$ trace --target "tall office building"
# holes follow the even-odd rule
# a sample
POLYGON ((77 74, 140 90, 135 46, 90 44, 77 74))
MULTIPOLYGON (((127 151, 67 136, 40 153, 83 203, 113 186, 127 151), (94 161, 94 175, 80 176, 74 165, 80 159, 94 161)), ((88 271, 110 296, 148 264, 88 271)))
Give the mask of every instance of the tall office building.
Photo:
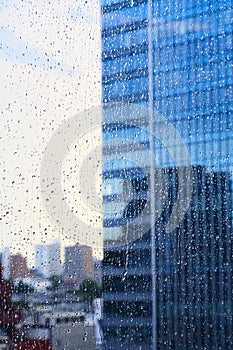
MULTIPOLYGON (((218 344, 224 344, 224 348, 231 348, 232 304, 232 266, 230 266, 232 246, 231 239, 231 223, 232 195, 230 174, 223 172, 207 172, 203 166, 193 167, 193 198, 180 226, 171 233, 166 232, 166 225, 169 219, 173 206, 177 199, 178 187, 178 177, 177 170, 173 168, 164 169, 168 194, 164 208, 160 218, 156 223, 156 242, 155 246, 157 291, 156 295, 157 313, 157 345, 159 349, 213 349, 218 344)), ((114 247, 106 248, 103 263, 104 309, 103 325, 105 332, 106 348, 114 349, 121 346, 123 349, 152 348, 152 299, 151 256, 151 232, 149 231, 140 238, 130 242, 127 246, 118 244, 114 247)), ((156 182, 159 178, 155 172, 156 182)), ((131 228, 129 223, 129 233, 131 228)))
POLYGON ((69 282, 75 285, 79 285, 83 280, 88 278, 93 279, 94 277, 94 267, 92 253, 92 248, 87 246, 76 244, 75 246, 71 246, 65 247, 65 251, 64 274, 64 278, 66 282, 69 282))
MULTIPOLYGON (((217 169, 228 170, 232 165, 232 79, 232 12, 231 1, 227 0, 205 1, 152 1, 152 18, 148 19, 148 1, 142 0, 128 1, 102 0, 102 19, 103 102, 107 104, 115 102, 133 103, 148 106, 149 95, 153 98, 154 110, 175 128, 188 148, 192 164, 197 164, 217 169), (153 81, 149 88, 149 79, 152 67, 153 81), (149 35, 153 42, 153 47, 149 47, 149 35), (152 24, 148 29, 148 22, 152 24)), ((162 150, 164 146, 155 144, 156 150, 162 150)), ((165 165, 167 160, 159 158, 160 164, 165 165)), ((158 157, 164 155, 158 152, 158 157)))
POLYGON ((58 240, 53 240, 53 242, 49 245, 36 245, 35 248, 35 266, 37 273, 46 278, 48 278, 55 275, 62 275, 61 257, 60 246, 60 241, 58 240))
MULTIPOLYGON (((233 98, 232 79, 232 5, 230 0, 204 1, 152 1, 138 0, 130 1, 102 0, 103 100, 106 106, 103 114, 104 210, 104 232, 107 246, 103 263, 104 315, 103 325, 107 349, 121 348, 126 349, 229 349, 233 348, 232 331, 232 261, 231 254, 232 225, 231 184, 233 159, 232 148, 232 104, 233 98), (166 191, 166 199, 160 199, 163 207, 152 231, 156 242, 151 242, 151 229, 145 230, 147 215, 143 216, 144 221, 133 227, 126 218, 140 215, 151 195, 148 191, 151 170, 150 153, 153 133, 153 146, 154 168, 162 170, 166 191), (185 181, 182 149, 189 154, 192 176, 193 196, 183 220, 168 234, 165 226, 171 216, 180 183, 179 176, 185 181), (153 114, 153 123, 149 122, 153 114), (156 286, 154 294, 152 286, 156 286)), ((163 190, 161 176, 157 177, 155 171, 155 187, 158 183, 163 190)), ((182 189, 188 189, 187 184, 182 189)))

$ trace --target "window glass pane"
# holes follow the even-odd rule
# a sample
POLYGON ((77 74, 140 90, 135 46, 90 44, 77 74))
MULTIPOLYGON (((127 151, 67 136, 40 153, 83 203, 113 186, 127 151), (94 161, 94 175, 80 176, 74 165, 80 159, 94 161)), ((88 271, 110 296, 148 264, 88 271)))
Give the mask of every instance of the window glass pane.
POLYGON ((78 2, 73 0, 49 1, 2 2, 0 59, 2 69, 1 108, 1 154, 2 176, 0 255, 0 348, 22 350, 41 349, 150 350, 233 349, 232 259, 233 121, 232 58, 232 4, 230 0, 107 0, 78 2))

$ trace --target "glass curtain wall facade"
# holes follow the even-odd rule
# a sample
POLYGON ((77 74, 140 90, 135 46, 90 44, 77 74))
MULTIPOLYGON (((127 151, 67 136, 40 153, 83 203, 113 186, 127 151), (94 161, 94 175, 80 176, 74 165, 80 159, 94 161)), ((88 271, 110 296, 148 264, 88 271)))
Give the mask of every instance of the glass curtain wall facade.
POLYGON ((102 45, 103 77, 103 103, 107 112, 103 114, 103 149, 104 227, 106 242, 103 264, 104 312, 103 326, 106 349, 209 349, 233 349, 232 329, 232 199, 233 131, 232 106, 233 100, 232 71, 233 9, 231 1, 186 1, 121 1, 102 0, 102 45), (146 229, 151 213, 147 212, 142 221, 133 226, 128 219, 139 215, 149 202, 151 187, 150 139, 144 127, 148 124, 150 103, 153 98, 154 115, 153 144, 155 186, 164 184, 165 192, 160 194, 163 208, 156 217, 154 229, 146 229), (182 220, 169 233, 166 228, 181 187, 179 176, 184 180, 188 167, 180 162, 179 149, 175 150, 178 138, 182 140, 183 149, 188 150, 191 173, 192 197, 182 220), (156 130, 158 120, 163 123, 165 132, 162 140, 156 130), (175 130, 173 139, 165 136, 167 125, 175 130), (149 109, 147 117, 140 113, 141 108, 149 109), (151 250, 152 244, 153 231, 155 235, 155 250, 151 250), (155 257, 155 274, 152 274, 153 253, 155 257), (124 124, 124 119, 132 121, 124 124), (153 294, 153 284, 157 288, 153 294), (110 113, 115 108, 117 112, 110 113))

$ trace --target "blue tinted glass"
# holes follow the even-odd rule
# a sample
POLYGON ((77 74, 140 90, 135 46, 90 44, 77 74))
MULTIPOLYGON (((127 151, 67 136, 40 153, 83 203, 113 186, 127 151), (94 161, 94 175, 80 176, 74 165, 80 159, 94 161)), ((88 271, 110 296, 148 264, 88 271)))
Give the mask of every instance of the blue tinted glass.
MULTIPOLYGON (((113 103, 118 112, 104 112, 104 123, 109 126, 114 118, 126 124, 135 123, 137 127, 121 131, 109 128, 104 130, 103 138, 105 181, 110 178, 113 183, 119 183, 120 173, 125 182, 120 191, 113 185, 115 197, 111 197, 111 206, 119 204, 120 212, 108 213, 109 204, 105 206, 104 216, 106 244, 104 255, 103 281, 105 318, 103 322, 106 349, 175 349, 231 349, 233 345, 232 332, 232 263, 231 259, 232 241, 232 209, 233 131, 232 50, 232 1, 152 1, 152 2, 152 18, 148 18, 148 7, 131 2, 130 8, 113 9, 103 17, 103 100, 106 104, 113 103), (171 233, 166 226, 173 215, 173 209, 178 200, 179 204, 177 217, 187 198, 189 186, 189 172, 192 168, 192 196, 183 218, 171 233), (138 288, 140 278, 149 281, 138 288), (154 180, 155 192, 149 187, 154 180), (115 148, 108 145, 115 139, 115 148), (184 165, 184 159, 188 160, 188 167, 184 165), (132 146, 133 140, 139 147, 132 146), (142 22, 138 27, 136 21, 142 22)), ((110 200, 104 197, 104 203, 110 200)))

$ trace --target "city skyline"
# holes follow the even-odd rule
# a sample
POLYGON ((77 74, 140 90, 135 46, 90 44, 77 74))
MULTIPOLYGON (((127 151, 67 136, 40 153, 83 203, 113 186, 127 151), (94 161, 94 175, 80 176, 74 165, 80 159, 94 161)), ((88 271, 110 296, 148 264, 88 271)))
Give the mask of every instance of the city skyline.
MULTIPOLYGON (((76 244, 72 245, 68 244, 67 246, 62 247, 60 243, 61 243, 59 239, 53 239, 50 243, 48 240, 46 243, 40 244, 36 244, 32 246, 34 252, 33 256, 34 260, 31 266, 27 259, 27 255, 19 251, 17 252, 12 252, 10 247, 4 247, 0 252, 0 261, 6 270, 5 273, 3 268, 3 274, 5 279, 9 279, 10 272, 11 268, 11 264, 10 261, 11 257, 15 257, 20 256, 26 261, 28 270, 37 270, 37 265, 41 266, 42 262, 50 265, 50 261, 51 253, 53 249, 57 250, 56 245, 58 245, 59 256, 59 260, 61 264, 62 270, 65 266, 67 257, 65 253, 67 249, 80 249, 87 248, 90 253, 91 251, 91 256, 93 260, 93 265, 95 261, 99 261, 95 254, 94 250, 90 247, 83 245, 76 244)), ((51 260, 51 266, 53 263, 51 260)), ((44 274, 41 272, 42 276, 44 274)), ((55 258, 58 259, 58 256, 55 258)), ((40 271, 37 272, 40 273, 40 271)))

